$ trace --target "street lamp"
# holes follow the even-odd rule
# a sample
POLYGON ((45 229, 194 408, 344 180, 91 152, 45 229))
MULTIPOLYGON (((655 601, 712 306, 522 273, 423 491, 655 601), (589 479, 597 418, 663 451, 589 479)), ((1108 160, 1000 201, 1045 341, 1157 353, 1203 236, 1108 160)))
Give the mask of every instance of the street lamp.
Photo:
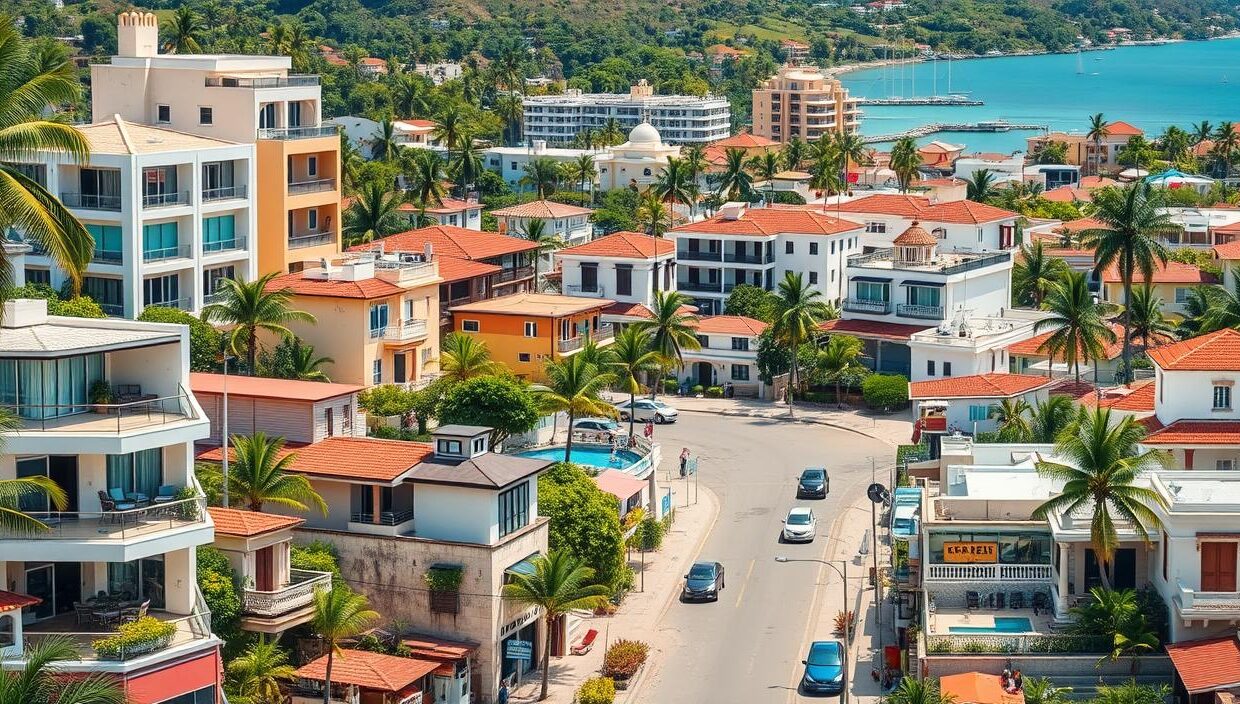
POLYGON ((223 366, 223 400, 221 424, 222 454, 222 474, 223 478, 222 489, 222 505, 226 508, 230 507, 229 496, 229 450, 228 407, 228 365, 231 358, 226 348, 221 350, 220 360, 223 366))
POLYGON ((841 704, 848 704, 849 698, 849 669, 852 665, 849 656, 851 652, 851 620, 848 609, 848 603, 847 560, 838 561, 843 566, 842 571, 834 562, 813 558, 789 558, 785 556, 776 556, 775 561, 780 563, 797 562, 812 562, 827 566, 836 572, 841 578, 843 582, 842 597, 844 620, 844 659, 841 704))

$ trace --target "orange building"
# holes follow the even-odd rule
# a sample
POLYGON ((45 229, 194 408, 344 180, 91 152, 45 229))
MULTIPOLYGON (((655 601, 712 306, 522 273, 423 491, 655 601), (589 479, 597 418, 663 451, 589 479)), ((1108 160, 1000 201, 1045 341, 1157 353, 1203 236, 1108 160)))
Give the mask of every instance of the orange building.
POLYGON ((794 135, 808 141, 816 141, 825 133, 852 133, 857 131, 861 113, 857 98, 853 98, 839 80, 829 77, 816 68, 784 65, 777 74, 752 91, 753 134, 786 143, 794 135))

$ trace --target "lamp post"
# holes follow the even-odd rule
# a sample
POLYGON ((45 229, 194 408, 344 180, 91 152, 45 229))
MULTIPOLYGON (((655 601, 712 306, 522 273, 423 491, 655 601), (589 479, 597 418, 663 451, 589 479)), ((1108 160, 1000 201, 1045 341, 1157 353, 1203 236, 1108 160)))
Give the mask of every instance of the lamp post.
POLYGON ((230 507, 229 498, 229 441, 228 418, 228 366, 230 358, 226 350, 222 350, 221 357, 223 372, 223 391, 221 427, 222 451, 222 505, 226 508, 230 507))
POLYGON ((841 704, 849 704, 849 669, 852 665, 848 656, 851 651, 851 621, 848 608, 848 589, 847 560, 840 560, 843 569, 836 567, 835 562, 813 558, 789 558, 785 556, 776 556, 775 561, 780 563, 799 562, 812 562, 827 566, 836 572, 842 579, 842 599, 844 619, 844 655, 843 659, 841 704))

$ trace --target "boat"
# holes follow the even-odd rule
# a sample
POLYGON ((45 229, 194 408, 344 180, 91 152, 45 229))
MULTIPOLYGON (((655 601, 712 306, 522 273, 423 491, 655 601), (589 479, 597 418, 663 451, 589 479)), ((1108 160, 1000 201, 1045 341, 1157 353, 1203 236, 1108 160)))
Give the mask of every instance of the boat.
POLYGON ((890 529, 892 537, 898 540, 911 540, 919 534, 922 489, 915 487, 897 487, 894 493, 890 529))

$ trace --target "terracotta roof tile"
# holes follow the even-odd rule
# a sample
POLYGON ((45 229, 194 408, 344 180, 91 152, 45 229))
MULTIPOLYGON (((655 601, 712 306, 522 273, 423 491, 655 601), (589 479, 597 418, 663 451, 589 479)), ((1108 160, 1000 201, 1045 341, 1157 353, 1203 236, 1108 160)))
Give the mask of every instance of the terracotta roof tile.
POLYGON ((1166 345, 1149 350, 1147 354, 1154 363, 1164 370, 1185 371, 1240 371, 1240 332, 1233 329, 1225 329, 1215 332, 1166 345))
POLYGON ((1149 445, 1240 445, 1240 421, 1179 420, 1150 433, 1142 442, 1149 445))
POLYGON ((1216 258, 1222 260, 1240 260, 1240 240, 1223 244, 1213 245, 1213 252, 1216 258))
POLYGON ((402 638, 402 644, 410 649, 410 654, 414 656, 435 659, 448 659, 453 660, 463 658, 478 650, 479 646, 477 643, 447 640, 423 634, 414 634, 402 638))
POLYGON ((1104 176, 1088 176, 1080 179, 1079 185, 1082 188, 1093 190, 1098 188, 1118 185, 1118 181, 1104 176))
MULTIPOLYGON (((1048 357, 1047 351, 1042 347, 1055 331, 1051 330, 1027 339, 1013 343, 1007 347, 1008 355, 1030 357, 1048 357)), ((1117 336, 1114 342, 1106 343, 1104 353, 1107 360, 1118 358, 1122 354, 1123 342, 1123 326, 1118 324, 1109 323, 1110 330, 1117 336)), ((1169 342, 1172 338, 1164 335, 1160 335, 1151 339, 1158 344, 1169 342)), ((1062 360, 1062 356, 1056 359, 1062 360)))
POLYGON ((1080 232, 1091 229, 1107 227, 1101 221, 1088 217, 1084 217, 1073 220, 1063 222, 1058 230, 1074 233, 1080 232))
POLYGON ((897 246, 934 246, 938 244, 938 239, 922 228, 917 220, 914 220, 910 226, 893 240, 893 244, 897 246))
POLYGON ((1182 682, 1190 695, 1207 692, 1240 682, 1240 642, 1233 634, 1223 637, 1170 644, 1166 646, 1167 652, 1182 682))
POLYGON ((593 213, 592 209, 545 200, 538 200, 526 203, 491 211, 492 215, 497 217, 544 218, 560 218, 578 215, 589 215, 593 213))
POLYGON ((287 470, 306 474, 344 479, 369 480, 388 482, 394 481, 411 468, 432 456, 434 450, 430 444, 373 438, 333 437, 297 449, 287 470))
MULTIPOLYGON (((399 692, 433 671, 441 664, 437 661, 425 660, 350 649, 344 649, 333 658, 332 684, 347 684, 387 692, 399 692)), ((326 680, 327 655, 325 655, 296 670, 296 678, 316 680, 326 680)))
POLYGON ((458 258, 476 260, 487 259, 536 249, 537 245, 526 239, 489 232, 484 232, 446 225, 435 225, 398 233, 370 243, 350 247, 348 251, 364 251, 375 249, 380 242, 386 252, 423 252, 427 243, 432 245, 434 253, 458 258))
MULTIPOLYGON (((303 401, 318 401, 363 391, 364 386, 348 384, 230 375, 227 382, 227 388, 230 395, 303 401)), ((220 374, 192 372, 190 376, 191 390, 196 394, 201 393, 222 394, 224 390, 224 375, 220 374)))
POLYGON ((1089 190, 1064 185, 1043 192, 1042 197, 1047 200, 1053 202, 1065 202, 1069 203, 1075 201, 1089 202, 1093 199, 1089 190))
MULTIPOLYGON (((1148 279, 1144 277, 1134 277, 1134 284, 1147 282, 1157 284, 1211 284, 1219 282, 1216 276, 1193 265, 1173 261, 1169 261, 1165 264, 1157 265, 1148 279)), ((1102 272, 1102 279, 1104 283, 1120 283, 1121 279, 1117 267, 1113 265, 1102 272)))
POLYGON ((931 204, 927 198, 917 196, 886 194, 874 194, 842 203, 837 206, 831 205, 831 209, 843 213, 871 213, 893 215, 908 217, 916 217, 931 204))
MULTIPOLYGON (((604 315, 650 319, 653 317, 653 312, 645 304, 639 303, 615 302, 600 312, 604 315)), ((687 315, 696 313, 699 309, 695 306, 689 305, 682 305, 677 310, 678 313, 687 315)))
POLYGON ((0 613, 16 610, 37 604, 43 600, 38 597, 9 591, 0 590, 0 613))
POLYGON ((373 299, 402 294, 404 289, 392 283, 376 278, 353 281, 308 279, 304 277, 304 271, 278 276, 269 281, 266 287, 268 291, 287 289, 297 295, 361 299, 373 299))
POLYGON ((820 327, 824 332, 844 334, 866 338, 907 341, 913 334, 926 330, 928 326, 900 324, 862 320, 854 320, 837 319, 823 322, 820 327))
POLYGON ((910 382, 910 399, 969 398, 1005 398, 1015 396, 1042 388, 1055 383, 1054 379, 1043 376, 1016 374, 989 373, 977 375, 957 377, 951 377, 935 380, 910 382))
POLYGON ((1120 121, 1115 121, 1107 125, 1107 130, 1110 136, 1139 136, 1144 135, 1144 131, 1126 122, 1120 121))
POLYGON ((925 221, 955 223, 980 224, 1019 217, 1017 213, 983 203, 965 200, 951 202, 932 204, 923 210, 920 214, 920 218, 925 221))
POLYGON ((1078 382, 1070 378, 1064 378, 1059 381, 1048 388, 1048 395, 1057 396, 1065 396, 1079 400, 1088 397, 1092 397, 1095 393, 1095 388, 1093 384, 1083 380, 1078 382))
POLYGON ((558 250, 557 254, 594 256, 637 259, 650 259, 660 256, 675 254, 675 241, 657 238, 641 233, 622 231, 607 235, 583 244, 558 250))
POLYGON ((418 129, 429 129, 435 127, 435 122, 432 120, 416 119, 403 119, 394 121, 396 123, 401 124, 418 129))
POLYGON ((758 336, 770 325, 766 322, 743 316, 718 315, 702 317, 698 320, 697 332, 703 334, 725 334, 751 336, 758 336))
POLYGON ((741 148, 746 149, 776 147, 779 143, 768 138, 755 135, 750 132, 742 132, 730 137, 718 140, 710 144, 710 146, 724 149, 731 148, 741 148))
POLYGON ((448 256, 442 256, 437 259, 438 263, 440 276, 445 283, 454 282, 497 273, 503 270, 501 266, 478 261, 448 256))
POLYGON ((1138 382, 1134 382, 1131 388, 1120 387, 1103 391, 1100 399, 1096 401, 1092 395, 1082 401, 1087 405, 1111 408, 1115 410, 1136 413, 1154 412, 1155 408, 1156 384, 1153 380, 1144 380, 1138 382))
POLYGON ((208 507, 208 511, 215 525, 215 533, 225 535, 241 537, 251 537, 278 530, 292 528, 304 523, 305 519, 297 517, 278 515, 252 511, 219 507, 208 507))
POLYGON ((815 211, 771 208, 747 208, 738 219, 729 219, 720 214, 706 220, 690 223, 674 228, 675 232, 752 235, 804 234, 813 235, 830 235, 861 229, 862 225, 851 221, 839 219, 815 211))
MULTIPOLYGON (((451 198, 444 198, 439 206, 431 207, 427 207, 425 212, 432 213, 453 213, 473 209, 479 209, 482 207, 478 202, 451 198)), ((401 204, 396 210, 409 213, 415 213, 419 211, 419 206, 412 203, 407 202, 401 204)))

